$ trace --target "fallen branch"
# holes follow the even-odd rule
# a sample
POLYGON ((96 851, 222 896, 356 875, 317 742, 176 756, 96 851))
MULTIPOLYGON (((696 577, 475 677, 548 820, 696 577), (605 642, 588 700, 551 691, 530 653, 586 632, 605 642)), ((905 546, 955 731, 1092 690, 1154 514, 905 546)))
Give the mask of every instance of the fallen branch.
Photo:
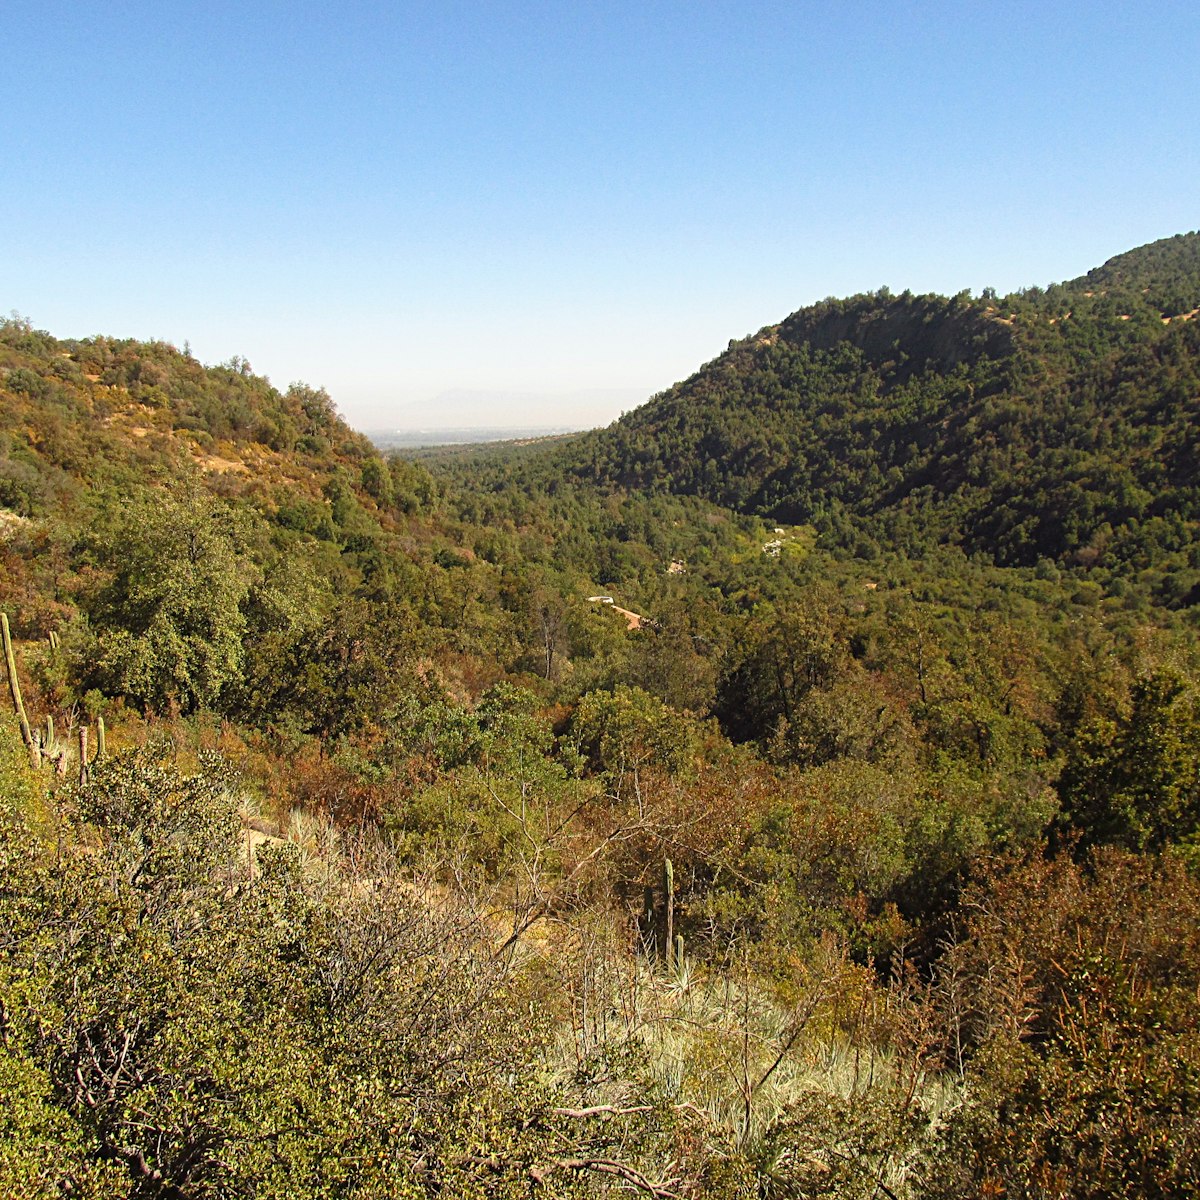
POLYGON ((544 1185, 549 1174, 554 1170, 591 1171, 616 1177, 658 1200, 680 1200, 680 1195, 672 1189, 679 1184, 677 1180, 655 1182, 648 1179, 637 1170, 615 1160, 582 1158, 557 1158, 544 1167, 534 1166, 529 1169, 529 1175, 536 1183, 544 1185))
POLYGON ((568 1117, 577 1119, 598 1116, 623 1116, 653 1111, 653 1106, 648 1105, 629 1107, 621 1107, 614 1105, 600 1105, 581 1109, 557 1108, 551 1110, 553 1115, 568 1117))

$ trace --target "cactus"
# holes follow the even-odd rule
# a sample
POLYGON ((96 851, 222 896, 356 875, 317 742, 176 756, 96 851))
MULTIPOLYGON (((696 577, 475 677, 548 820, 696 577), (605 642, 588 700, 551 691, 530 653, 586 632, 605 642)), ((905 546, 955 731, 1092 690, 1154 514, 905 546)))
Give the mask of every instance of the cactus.
POLYGON ((78 733, 79 741, 79 782, 82 787, 88 782, 88 763, 87 759, 88 729, 86 725, 80 725, 78 733))
POLYGON ((99 715, 97 717, 97 743, 94 761, 102 761, 106 756, 106 732, 105 723, 103 717, 99 715))
POLYGON ((6 613, 0 613, 0 634, 2 638, 11 697, 20 728, 22 739, 31 756, 35 766, 40 766, 41 758, 40 748, 35 744, 23 704, 8 620, 6 613))
POLYGON ((663 874, 664 909, 663 956, 668 970, 672 965, 672 958, 674 946, 674 891, 673 866, 670 859, 664 859, 663 874))
POLYGON ((674 887, 674 875, 673 864, 669 858, 664 858, 662 866, 661 887, 663 899, 661 909, 656 902, 656 889, 650 885, 644 886, 643 909, 639 922, 645 954, 660 958, 667 970, 671 970, 683 962, 684 936, 675 934, 674 887))
POLYGON ((52 750, 55 743, 55 726, 52 714, 47 713, 46 718, 46 728, 44 742, 44 747, 48 750, 52 750))

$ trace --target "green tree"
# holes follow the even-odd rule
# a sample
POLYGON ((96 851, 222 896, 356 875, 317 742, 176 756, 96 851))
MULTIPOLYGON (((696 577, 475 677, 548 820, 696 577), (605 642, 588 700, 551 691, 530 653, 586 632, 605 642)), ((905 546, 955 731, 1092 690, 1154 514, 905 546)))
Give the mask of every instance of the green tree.
POLYGON ((184 711, 217 706, 223 689, 239 677, 242 665, 245 618, 241 607, 258 572, 246 547, 247 517, 193 485, 178 490, 146 492, 108 519, 92 540, 92 552, 104 580, 84 602, 95 634, 95 661, 90 672, 105 691, 160 709, 175 703, 184 711))
POLYGON ((1137 850, 1159 849, 1200 832, 1200 699, 1177 675, 1160 671, 1134 685, 1129 715, 1120 721, 1095 720, 1083 731, 1070 755, 1058 789, 1071 822, 1082 831, 1085 844, 1113 843, 1137 850))

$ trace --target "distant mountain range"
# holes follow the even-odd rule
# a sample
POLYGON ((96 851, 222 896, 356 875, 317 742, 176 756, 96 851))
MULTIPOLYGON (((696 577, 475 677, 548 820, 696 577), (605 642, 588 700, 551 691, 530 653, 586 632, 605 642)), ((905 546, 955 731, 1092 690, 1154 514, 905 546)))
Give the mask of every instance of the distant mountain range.
POLYGON ((379 450, 408 449, 442 446, 461 446, 506 441, 534 440, 578 432, 578 428, 572 425, 548 426, 492 426, 403 429, 370 429, 363 432, 379 450))
MULTIPOLYGON (((606 425, 645 400, 647 395, 638 389, 580 389, 568 392, 545 392, 463 389, 446 391, 428 400, 402 406, 389 423, 387 433, 394 436, 463 433, 496 432, 501 437, 518 437, 536 433, 574 432, 606 425)), ((490 437, 473 437, 469 440, 498 440, 490 437)), ((460 441, 465 439, 448 436, 447 441, 460 441)))

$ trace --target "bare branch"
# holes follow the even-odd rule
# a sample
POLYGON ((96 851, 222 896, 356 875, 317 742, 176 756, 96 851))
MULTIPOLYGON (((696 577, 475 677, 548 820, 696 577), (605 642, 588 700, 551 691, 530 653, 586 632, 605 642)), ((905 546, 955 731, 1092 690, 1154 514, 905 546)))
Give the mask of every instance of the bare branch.
POLYGON ((680 1193, 672 1189, 679 1185, 680 1180, 651 1181, 635 1169, 615 1160, 582 1158, 556 1158, 546 1167, 531 1167, 528 1174, 538 1183, 544 1185, 551 1170, 592 1171, 617 1177, 658 1200, 680 1200, 680 1193))
POLYGON ((553 1115, 568 1117, 577 1119, 598 1116, 623 1116, 653 1111, 653 1106, 647 1105, 628 1107, 621 1107, 614 1105, 599 1105, 590 1107, 577 1109, 563 1108, 556 1108, 551 1110, 553 1115))

